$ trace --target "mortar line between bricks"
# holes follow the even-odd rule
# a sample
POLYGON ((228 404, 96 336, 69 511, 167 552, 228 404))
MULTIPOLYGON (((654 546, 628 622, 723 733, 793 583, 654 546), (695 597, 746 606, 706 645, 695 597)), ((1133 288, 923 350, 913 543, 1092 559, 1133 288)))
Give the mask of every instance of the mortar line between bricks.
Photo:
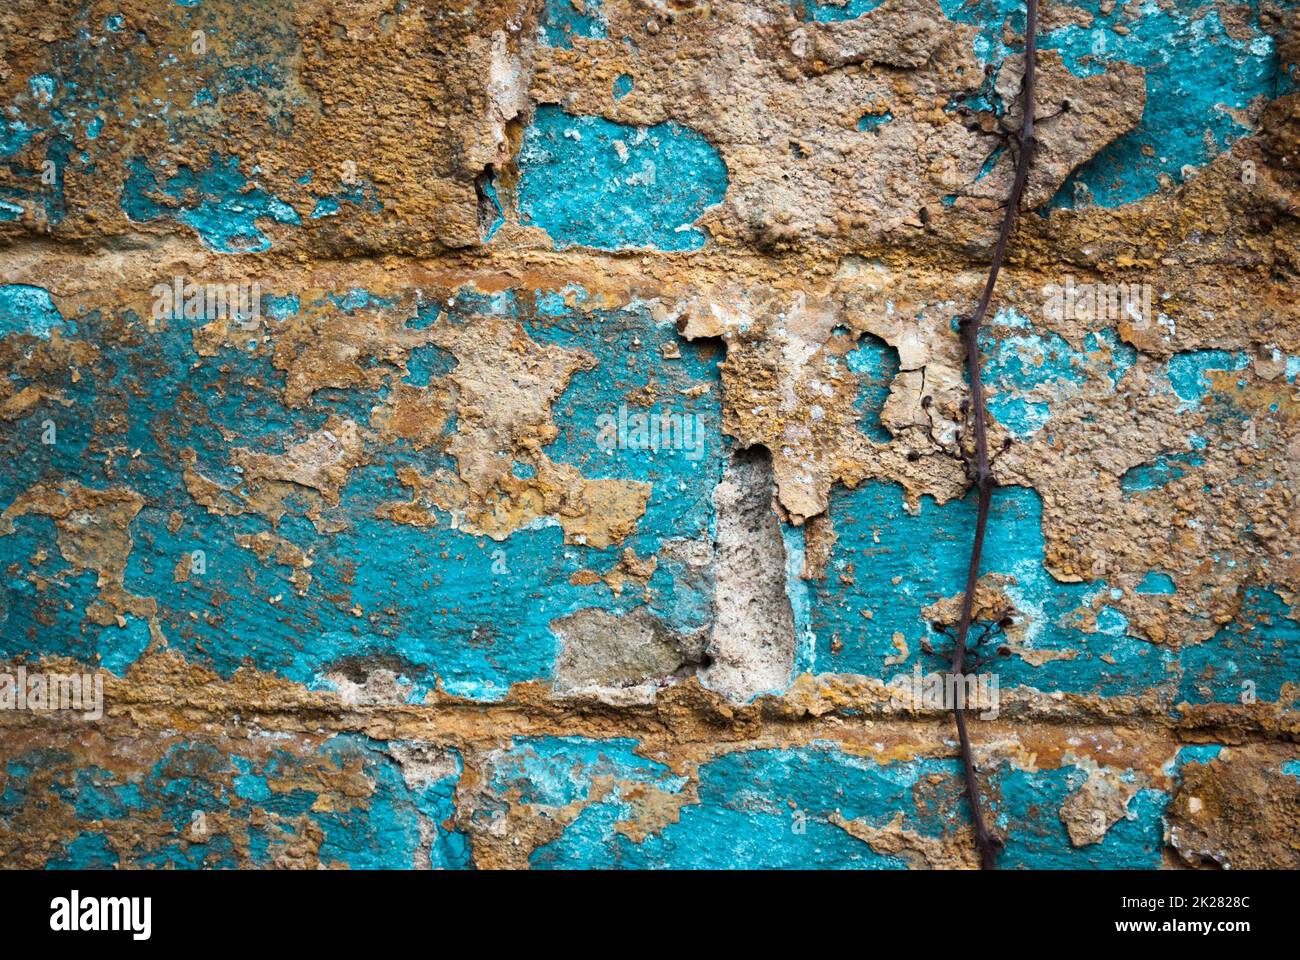
MULTIPOLYGON (((732 728, 714 725, 706 718, 697 720, 703 728, 695 732, 692 722, 590 712, 587 716, 549 715, 537 717, 511 710, 508 715, 515 722, 503 722, 499 715, 484 716, 482 733, 459 715, 383 710, 334 714, 326 711, 238 709, 224 713, 177 708, 160 711, 108 710, 105 715, 109 726, 125 722, 138 731, 177 734, 193 730, 205 720, 219 720, 245 730, 261 734, 281 732, 326 737, 345 732, 360 732, 384 740, 418 739, 438 743, 492 745, 517 737, 582 736, 594 739, 632 737, 641 742, 679 749, 699 747, 740 748, 757 744, 808 745, 827 740, 852 746, 901 734, 913 735, 917 743, 935 747, 941 756, 957 756, 957 741, 944 725, 944 714, 921 718, 866 718, 760 719, 732 728), (617 723, 617 733, 600 721, 617 723)), ((980 727, 992 750, 1006 737, 1051 732, 1068 725, 1077 735, 1125 734, 1179 744, 1211 742, 1236 744, 1296 742, 1293 734, 1264 735, 1233 728, 1143 724, 1137 717, 1105 722, 1064 718, 1054 722, 1046 720, 982 721, 980 727)), ((0 717, 0 730, 23 731, 36 728, 58 731, 82 728, 67 720, 39 716, 21 723, 0 717)))
MULTIPOLYGON (((326 267, 348 267, 389 274, 397 266, 456 274, 483 274, 521 269, 572 269, 572 276, 563 274, 555 279, 592 279, 588 271, 592 261, 609 265, 612 279, 645 267, 670 269, 674 275, 724 271, 742 278, 764 278, 805 291, 808 278, 826 286, 838 283, 833 271, 791 277, 791 266, 801 266, 812 254, 772 257, 745 250, 709 249, 684 253, 634 249, 611 251, 589 248, 558 250, 516 248, 500 252, 470 248, 424 253, 359 253, 351 256, 323 255, 287 250, 253 254, 224 254, 200 245, 167 241, 161 244, 119 248, 96 247, 91 251, 43 241, 22 241, 0 246, 8 263, 0 268, 0 277, 10 283, 50 269, 52 261, 91 262, 90 270, 100 263, 104 273, 121 279, 124 259, 143 254, 158 254, 180 265, 203 261, 207 267, 228 266, 235 269, 215 271, 230 276, 249 273, 248 267, 264 267, 279 278, 284 270, 305 272, 326 267), (20 260, 30 255, 26 270, 20 260)), ((838 266, 847 260, 867 262, 880 259, 888 268, 897 261, 899 273, 914 271, 927 277, 942 274, 933 280, 935 287, 951 286, 951 274, 969 272, 972 287, 979 287, 987 270, 988 251, 966 253, 892 245, 816 257, 816 263, 838 266)), ((1114 270, 1071 260, 1066 250, 1053 258, 1051 251, 1021 260, 1011 252, 1002 268, 1004 276, 1043 276, 1064 268, 1082 277, 1114 277, 1153 269, 1158 263, 1136 262, 1114 270)), ((1183 269, 1222 281, 1225 270, 1258 280, 1261 269, 1229 260, 1204 260, 1183 269)), ((156 258, 134 275, 152 279, 165 269, 156 258)))
MULTIPOLYGON (((386 722, 438 727, 477 718, 494 729, 508 728, 500 718, 519 718, 520 724, 560 735, 580 721, 619 719, 619 723, 648 730, 688 731, 695 726, 707 727, 707 738, 711 740, 722 730, 733 729, 755 736, 765 729, 868 730, 878 725, 885 727, 938 724, 949 718, 945 710, 911 713, 879 711, 849 714, 833 709, 820 714, 799 713, 800 706, 776 697, 745 706, 711 701, 692 704, 667 700, 641 706, 612 705, 596 701, 537 700, 486 703, 467 701, 417 705, 334 706, 327 703, 293 702, 278 706, 231 698, 227 707, 160 697, 117 697, 106 707, 110 719, 179 716, 217 720, 260 718, 313 719, 330 722, 342 729, 358 729, 386 722)), ((1214 718, 1175 718, 1154 710, 1118 713, 1108 704, 1108 716, 1084 711, 1049 714, 1005 710, 997 719, 975 719, 976 728, 986 730, 1010 724, 1034 727, 1084 727, 1098 729, 1159 730, 1171 735, 1203 735, 1218 732, 1253 741, 1282 742, 1300 740, 1300 722, 1280 710, 1274 711, 1282 724, 1275 730, 1261 726, 1269 717, 1241 710, 1216 710, 1214 718)))

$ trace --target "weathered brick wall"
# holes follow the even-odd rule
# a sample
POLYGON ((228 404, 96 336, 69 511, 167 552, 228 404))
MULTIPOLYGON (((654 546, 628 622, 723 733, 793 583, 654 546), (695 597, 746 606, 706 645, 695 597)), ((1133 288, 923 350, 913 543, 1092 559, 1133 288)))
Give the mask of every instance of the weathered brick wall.
MULTIPOLYGON (((0 862, 7 866, 970 866, 976 863, 950 714, 906 684, 943 669, 975 521, 963 453, 965 378, 955 322, 977 299, 1013 173, 1025 15, 1011 0, 500 0, 12 0, 0 14, 0 670, 0 862), (104 709, 53 710, 58 677, 95 674, 104 709)), ((990 654, 972 735, 1005 866, 1300 866, 1300 312, 1296 309, 1299 96, 1291 92, 1298 41, 1294 3, 1081 0, 1042 7, 1037 158, 984 341, 998 483, 976 613, 990 654)))

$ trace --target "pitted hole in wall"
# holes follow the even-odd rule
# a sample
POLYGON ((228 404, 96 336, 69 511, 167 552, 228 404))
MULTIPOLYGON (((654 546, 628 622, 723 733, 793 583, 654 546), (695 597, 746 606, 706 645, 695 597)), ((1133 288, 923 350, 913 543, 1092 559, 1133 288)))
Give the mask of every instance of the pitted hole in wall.
POLYGON ((504 211, 496 190, 495 181, 495 174, 491 166, 486 166, 475 179, 475 185, 479 231, 482 242, 490 241, 504 221, 504 211))

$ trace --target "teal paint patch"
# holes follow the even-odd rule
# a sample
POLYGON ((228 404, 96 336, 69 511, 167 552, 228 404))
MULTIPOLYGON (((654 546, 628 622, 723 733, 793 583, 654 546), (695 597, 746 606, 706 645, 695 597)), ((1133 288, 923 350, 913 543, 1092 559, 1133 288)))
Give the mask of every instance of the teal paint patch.
POLYGON ((42 74, 29 78, 26 90, 0 113, 0 164, 10 175, 0 187, 0 200, 5 204, 4 220, 18 220, 29 210, 52 226, 60 225, 66 214, 64 187, 66 169, 74 151, 74 138, 83 137, 93 141, 102 122, 98 117, 77 114, 69 108, 77 90, 76 83, 42 74))
POLYGON ((1038 330, 1028 319, 1012 311, 1002 310, 981 332, 981 350, 984 356, 984 379, 989 391, 987 406, 998 421, 1017 437, 1024 439, 1036 434, 1050 421, 1052 404, 1076 398, 1093 372, 1106 376, 1114 387, 1135 361, 1135 351, 1120 342, 1110 329, 1088 334, 1082 350, 1076 350, 1059 335, 1038 330))
POLYGON ((35 132, 21 120, 7 118, 0 116, 0 157, 10 157, 27 145, 35 132))
POLYGON ((1171 595, 1177 592, 1174 581, 1168 574, 1157 571, 1149 571, 1137 586, 1136 592, 1140 594, 1171 595))
POLYGON ((804 537, 806 528, 782 524, 781 530, 786 559, 785 580, 785 592, 791 607, 796 643, 795 661, 793 675, 815 672, 817 659, 817 638, 812 628, 812 597, 809 582, 802 578, 805 566, 806 546, 804 537))
MULTIPOLYGON (((643 557, 656 554, 670 541, 712 540, 714 528, 713 492, 720 480, 727 453, 722 437, 720 352, 706 344, 681 342, 672 323, 656 323, 645 306, 609 310, 587 307, 585 291, 569 288, 564 299, 546 299, 524 323, 529 336, 540 343, 585 350, 596 358, 596 366, 576 372, 553 410, 559 434, 543 451, 556 462, 576 467, 584 476, 651 483, 651 493, 642 521, 622 545, 591 557, 598 571, 611 568, 624 547, 643 557), (660 424, 659 437, 680 438, 681 443, 652 445, 654 430, 637 433, 638 414, 660 424), (644 407, 635 399, 650 389, 663 399, 644 407)), ((705 626, 711 619, 712 583, 687 574, 676 561, 666 557, 650 580, 650 612, 673 630, 689 632, 705 626)))
POLYGON ((301 754, 282 749, 254 759, 203 741, 174 743, 145 773, 124 775, 97 766, 77 767, 66 753, 34 752, 8 762, 4 794, 0 794, 0 820, 7 824, 30 804, 57 801, 67 804, 81 832, 47 863, 51 868, 100 869, 112 867, 199 868, 269 867, 308 823, 321 832, 320 864, 358 869, 415 867, 462 868, 471 865, 468 837, 447 827, 462 766, 454 751, 448 751, 443 776, 409 782, 387 746, 362 736, 349 734, 334 737, 313 753, 301 754), (142 821, 163 824, 162 830, 120 829, 142 821), (109 836, 130 836, 131 847, 110 843, 109 836))
POLYGON ((1181 409, 1188 410, 1197 408, 1212 389, 1208 374, 1212 371, 1230 371, 1246 369, 1250 362, 1249 356, 1243 352, 1232 353, 1216 349, 1205 349, 1174 354, 1167 363, 1166 371, 1172 389, 1182 404, 1181 409))
POLYGON ((208 46, 201 57, 152 41, 144 29, 128 29, 125 17, 118 12, 101 19, 102 11, 87 3, 71 13, 70 38, 49 44, 45 71, 29 77, 13 100, 0 110, 0 163, 10 174, 0 186, 0 212, 22 207, 56 227, 69 215, 63 184, 70 169, 83 181, 102 181, 145 131, 200 156, 225 136, 225 125, 240 121, 221 115, 222 100, 229 95, 250 93, 260 99, 272 131, 290 129, 297 109, 307 105, 307 97, 289 75, 301 52, 292 17, 292 0, 267 0, 246 11, 241 29, 232 33, 220 10, 177 5, 159 8, 156 19, 161 30, 203 31, 208 46), (168 90, 165 96, 144 95, 157 84, 168 90))
POLYGON ((973 51, 978 59, 985 64, 1000 64, 1007 54, 1016 50, 1004 44, 1003 38, 1008 29, 1017 35, 1023 35, 1025 20, 1022 0, 944 0, 940 0, 940 7, 945 17, 954 22, 976 27, 977 31, 972 43, 973 51))
MULTIPOLYGON (((832 490, 830 513, 835 519, 837 537, 825 579, 810 582, 811 673, 859 673, 889 681, 919 669, 926 673, 943 669, 951 639, 935 630, 923 614, 924 607, 962 592, 975 514, 975 496, 941 505, 924 496, 916 516, 905 511, 901 487, 889 482, 870 481, 855 490, 832 490), (901 634, 908 646, 906 658, 895 647, 894 634, 901 634), (920 647, 924 640, 940 653, 926 655, 920 647)), ((1105 606, 1105 584, 1058 583, 1045 568, 1041 501, 1035 490, 1004 486, 995 491, 982 571, 1010 578, 1005 589, 1016 610, 1012 635, 1019 646, 1045 658, 1040 667, 1017 655, 996 659, 989 669, 998 674, 1001 689, 1022 685, 1042 690, 1107 696, 1168 686, 1176 653, 1128 636, 1126 618, 1105 606)), ((993 624, 976 624, 973 637, 989 628, 993 647, 1008 641, 993 624)))
POLYGON ((624 73, 615 78, 612 90, 613 97, 617 100, 625 97, 631 93, 633 89, 633 79, 631 75, 624 73))
MULTIPOLYGON (((957 760, 949 758, 923 758, 885 763, 844 753, 828 742, 795 749, 741 749, 700 764, 696 797, 682 805, 679 816, 636 843, 619 829, 638 814, 631 797, 659 791, 670 804, 686 790, 685 782, 658 763, 636 755, 633 740, 591 741, 577 737, 520 741, 491 760, 488 800, 476 815, 486 819, 502 814, 507 796, 542 818, 579 806, 580 811, 556 839, 534 850, 529 865, 538 869, 609 868, 640 869, 903 869, 909 865, 902 857, 878 852, 840 825, 837 816, 869 829, 897 826, 928 841, 951 840, 969 819, 957 760)), ((1088 779, 1087 772, 1073 766, 1029 772, 1001 767, 992 772, 992 815, 1009 836, 1004 866, 1036 868, 1130 868, 1158 866, 1163 837, 1162 817, 1169 798, 1163 791, 1140 788, 1128 804, 1128 813, 1095 845, 1075 849, 1059 818, 1059 806, 1088 779)))
POLYGON ((113 773, 97 766, 79 768, 72 772, 69 785, 65 788, 61 786, 55 789, 55 794, 71 805, 78 819, 89 821, 105 821, 126 818, 143 803, 140 786, 136 783, 120 781, 113 773))
POLYGON ((52 859, 47 864, 47 869, 58 870, 105 870, 116 869, 120 862, 118 855, 111 847, 108 840, 103 834, 95 832, 86 832, 79 835, 68 844, 65 856, 60 859, 52 859))
POLYGON ((595 798, 596 780, 613 779, 624 789, 629 785, 650 785, 669 793, 679 793, 686 781, 675 776, 662 764, 636 755, 637 741, 629 739, 594 740, 582 737, 514 738, 510 749, 493 754, 489 765, 488 780, 491 793, 496 796, 517 795, 519 804, 555 809, 595 798))
POLYGON ((1178 693, 1180 700, 1191 704, 1216 703, 1274 702, 1279 700, 1283 685, 1300 678, 1300 623, 1278 593, 1271 590, 1252 587, 1246 589, 1240 614, 1233 622, 1225 625, 1209 641, 1182 649, 1183 677, 1178 693))
POLYGON ((367 805, 318 813, 314 818, 327 833, 318 853, 323 864, 337 862, 353 869, 408 869, 415 865, 415 856, 419 852, 421 823, 436 830, 426 866, 437 868, 463 868, 469 864, 469 844, 462 834, 450 832, 442 825, 451 809, 455 786, 460 774, 459 761, 455 773, 414 791, 407 784, 400 769, 382 745, 358 735, 343 735, 332 739, 322 752, 341 768, 359 757, 373 788, 367 805))
POLYGON ((1064 340, 1053 334, 1031 337, 1013 336, 996 338, 981 333, 981 338, 996 344, 986 367, 991 392, 986 403, 991 413, 1014 435, 1021 438, 1031 437, 1045 426, 1050 418, 1050 404, 1045 400, 1030 399, 1036 392, 1040 395, 1047 390, 1076 387, 1082 384, 1083 376, 1071 366, 1072 354, 1064 340))
MULTIPOLYGON (((636 844, 614 829, 619 821, 632 815, 631 807, 605 803, 589 805, 556 841, 538 848, 529 859, 533 868, 720 869, 868 868, 901 869, 906 865, 896 857, 880 854, 829 820, 839 810, 846 817, 862 816, 884 825, 900 807, 907 816, 918 793, 937 806, 954 807, 962 802, 951 761, 924 761, 881 768, 872 761, 845 755, 828 746, 793 750, 756 750, 731 753, 700 766, 698 801, 682 807, 680 819, 636 844)), ((906 824, 938 834, 941 823, 912 814, 906 824)), ((670 793, 680 792, 680 786, 670 783, 655 787, 670 793)))
POLYGON ((63 327, 63 318, 48 291, 40 287, 21 284, 0 285, 0 337, 16 334, 23 334, 48 339, 52 332, 63 327))
POLYGON ((265 315, 275 321, 283 321, 299 313, 301 306, 300 297, 291 294, 283 296, 266 296, 262 298, 261 303, 265 315))
POLYGON ((135 616, 127 616, 123 626, 111 625, 101 629, 96 645, 100 656, 100 665, 117 676, 122 676, 130 665, 134 663, 149 645, 151 637, 148 622, 135 616))
MULTIPOLYGON (((50 400, 0 434, 0 453, 11 465, 0 481, 0 511, 37 481, 112 476, 146 501, 128 528, 133 543, 122 577, 127 594, 157 602, 156 623, 170 649, 227 677, 247 665, 316 688, 329 688, 331 674, 360 680, 377 668, 391 669, 413 703, 434 689, 487 701, 503 698, 511 683, 552 678, 559 647, 551 621, 596 606, 620 617, 643 605, 667 630, 695 631, 712 617, 712 581, 665 554, 646 587, 615 596, 604 586, 572 582, 579 571, 610 572, 626 547, 647 558, 676 540, 713 540, 712 494, 723 466, 718 350, 707 344, 680 343, 673 325, 655 323, 648 306, 594 310, 576 287, 557 297, 459 291, 451 307, 409 295, 383 298, 365 290, 345 290, 306 302, 294 294, 269 290, 262 296, 269 328, 324 308, 415 332, 493 312, 519 320, 534 341, 585 352, 591 359, 552 405, 557 433, 544 452, 590 477, 651 483, 646 512, 625 542, 603 549, 564 543, 559 526, 540 524, 515 531, 500 542, 463 533, 449 514, 422 529, 378 518, 381 506, 411 499, 397 471, 456 467, 438 448, 414 449, 405 440, 370 445, 368 464, 354 469, 322 529, 304 519, 314 503, 305 490, 289 492, 278 525, 256 512, 214 512, 197 505, 187 491, 180 451, 193 450, 193 470, 237 496, 250 489, 231 463, 232 445, 277 455, 337 415, 365 425, 397 380, 426 387, 455 368, 451 354, 431 345, 413 350, 409 364, 374 389, 322 390, 292 413, 283 407, 285 372, 274 365, 275 342, 225 347, 209 358, 194 353, 193 329, 206 321, 164 318, 150 326, 132 315, 78 317, 78 328, 102 353, 96 365, 40 383, 60 389, 71 406, 50 400), (621 408, 689 423, 690 448, 604 448, 599 442, 601 416, 617 419, 621 408), (301 589, 289 566, 263 561, 239 540, 273 532, 312 558, 311 584, 301 589), (59 420, 58 445, 34 443, 47 416, 59 420), (662 401, 646 408, 631 400, 653 384, 662 401), (115 430, 97 438, 94 425, 103 417, 115 430), (202 553, 202 570, 192 568, 196 550, 202 553), (190 573, 177 582, 178 563, 190 573)), ((0 538, 0 565, 18 571, 0 584, 0 656, 17 660, 55 654, 123 674, 150 643, 149 623, 136 617, 105 629, 86 614, 99 596, 96 571, 79 569, 62 556, 53 520, 36 515, 15 518, 13 532, 0 538)))
POLYGON ((981 166, 981 168, 975 179, 975 182, 983 181, 993 170, 1006 151, 1005 146, 998 146, 991 152, 981 166))
MULTIPOLYGON (((1300 626, 1275 591, 1247 588, 1241 615, 1207 642, 1175 650, 1130 636, 1127 617, 1110 606, 1106 583, 1059 583, 1044 568, 1040 500, 1032 489, 1003 487, 995 491, 982 572, 1013 577, 1006 589, 1024 633, 1012 635, 1025 649, 1056 656, 1037 667, 1016 655, 995 659, 988 669, 997 672, 1001 689, 1022 685, 1040 690, 1109 696, 1156 690, 1174 703, 1238 702, 1247 689, 1262 702, 1277 702, 1284 683, 1300 675, 1300 626)), ((973 496, 941 506, 924 497, 917 516, 905 512, 899 486, 874 480, 853 491, 833 491, 831 505, 837 536, 825 580, 807 582, 809 651, 800 668, 813 673, 854 673, 891 680, 919 669, 926 673, 943 669, 946 659, 921 652, 922 640, 941 653, 952 641, 926 621, 922 608, 962 592, 975 506, 973 496), (897 632, 905 638, 909 655, 901 658, 892 638, 897 632)), ((1145 585, 1163 590, 1168 586, 1158 578, 1145 585)), ((1007 642, 994 630, 992 644, 1007 642)), ((975 624, 974 635, 990 625, 975 624)))
POLYGON ((383 203, 378 199, 375 185, 367 180, 344 186, 332 194, 317 197, 314 207, 309 215, 310 219, 319 219, 340 214, 345 204, 353 208, 357 211, 376 212, 383 210, 383 203))
POLYGON ((991 802, 993 822, 1005 832, 1006 845, 998 860, 1000 867, 1014 869, 1159 869, 1163 850, 1163 817, 1169 798, 1164 791, 1140 788, 1128 802, 1126 815, 1111 826, 1099 843, 1074 848, 1058 812, 1068 796, 1084 786, 1089 772, 1070 765, 1055 770, 1000 770, 991 802))
POLYGON ((1161 488, 1173 481, 1179 479, 1195 468, 1204 465, 1204 456, 1198 451, 1204 448, 1205 442, 1201 440, 1200 446, 1190 451, 1162 454, 1148 463, 1130 468, 1120 476, 1121 490, 1127 495, 1161 488))
POLYGON ((548 622, 580 605, 581 593, 566 580, 582 563, 582 551, 564 547, 558 527, 520 530, 505 545, 455 532, 450 518, 437 528, 416 528, 373 518, 380 505, 407 498, 393 471, 408 454, 398 449, 378 463, 355 471, 340 504, 340 514, 352 518, 348 529, 325 539, 304 522, 281 522, 281 533, 302 548, 324 555, 312 568, 314 589, 300 595, 285 568, 264 566, 250 552, 229 546, 239 534, 265 528, 261 520, 197 515, 177 537, 163 527, 167 513, 152 506, 140 517, 137 544, 127 569, 130 588, 160 598, 159 617, 175 648, 229 676, 246 661, 312 687, 328 688, 324 674, 338 672, 358 677, 374 667, 392 668, 415 695, 439 687, 455 695, 493 700, 503 698, 511 683, 549 677, 559 648, 548 622), (202 610, 226 594, 230 583, 242 583, 245 596, 228 606, 226 623, 185 628, 191 610, 202 610), (184 585, 167 586, 175 559, 198 547, 208 549, 207 575, 191 577, 184 585), (360 620, 348 611, 353 604, 370 613, 360 620), (280 597, 270 617, 267 599, 280 597), (251 648, 244 638, 252 636, 260 640, 251 648))
POLYGON ((351 313, 364 309, 389 309, 396 308, 399 303, 398 299, 379 296, 364 288, 351 288, 342 294, 326 294, 324 300, 333 304, 344 312, 351 313))
POLYGON ((271 240, 257 227, 257 221, 267 219, 283 224, 301 226, 301 220, 295 209, 259 187, 252 187, 240 171, 239 158, 212 153, 209 166, 198 172, 187 166, 181 166, 176 173, 161 185, 142 157, 134 157, 129 164, 130 174, 123 187, 120 206, 131 221, 142 223, 163 219, 173 219, 194 228, 206 246, 222 253, 259 252, 270 248, 271 240), (176 202, 176 206, 165 205, 153 198, 160 193, 176 202))
POLYGON ((803 20, 814 22, 830 22, 856 19, 877 8, 882 0, 844 0, 838 3, 815 0, 791 0, 792 5, 803 20))
POLYGON ((601 11, 602 0, 545 0, 542 19, 543 35, 548 47, 572 48, 572 38, 603 39, 607 37, 606 22, 601 11))
POLYGON ((855 406, 859 413, 859 421, 864 432, 876 442, 889 443, 893 436, 882 423, 880 417, 890 392, 890 386, 899 371, 900 361, 898 351, 884 341, 870 334, 863 334, 855 348, 844 356, 849 370, 857 376, 860 383, 859 391, 855 406))
POLYGON ((1300 779, 1300 760, 1289 760, 1282 763, 1281 768, 1283 774, 1300 779))
MULTIPOLYGON (((37 657, 41 654, 69 657, 92 667, 106 651, 98 646, 103 628, 88 623, 83 611, 98 596, 97 575, 91 571, 77 571, 61 555, 50 553, 50 562, 42 565, 41 576, 48 578, 50 594, 40 592, 30 578, 15 575, 0 583, 0 658, 13 661, 37 657)), ((46 518, 19 518, 15 523, 15 531, 0 541, 0 551, 6 566, 13 562, 26 563, 41 550, 57 549, 57 539, 53 523, 46 518)), ((0 488, 6 507, 15 495, 5 482, 0 488)))
POLYGON ((1069 69, 1080 77, 1102 72, 1106 64, 1123 61, 1145 69, 1146 105, 1139 126, 1115 141, 1066 180, 1051 205, 1068 208, 1075 204, 1076 184, 1084 185, 1093 202, 1110 208, 1141 199, 1159 189, 1161 176, 1178 183, 1184 180, 1183 168, 1202 166, 1250 131, 1232 115, 1257 99, 1269 99, 1289 91, 1290 81, 1281 77, 1273 39, 1260 25, 1258 2, 1246 4, 1250 16, 1229 35, 1216 8, 1191 0, 1176 0, 1171 4, 1142 3, 1135 18, 1130 18, 1123 7, 1112 5, 1110 13, 1102 14, 1099 0, 1084 0, 1078 5, 1093 15, 1091 26, 1070 24, 1044 34, 1039 47, 1059 51, 1069 69), (1114 27, 1123 25, 1125 33, 1117 33, 1114 27))
POLYGON ((1175 758, 1174 766, 1176 772, 1188 763, 1207 764, 1217 759, 1223 749, 1222 745, 1208 744, 1199 744, 1181 747, 1175 758))
POLYGON ((886 111, 878 114, 868 113, 863 115, 857 122, 857 129, 860 131, 878 132, 881 127, 894 119, 891 111, 886 111))
MULTIPOLYGON (((1137 361, 1137 350, 1123 342, 1115 328, 1106 327, 1087 334, 1084 339, 1084 351, 1091 361, 1098 359, 1096 355, 1100 354, 1100 367, 1111 382, 1116 387, 1137 361)), ((1121 297, 1119 301, 1121 310, 1137 308, 1138 298, 1135 294, 1126 301, 1121 297)), ((1132 291, 1134 285, 1130 285, 1129 290, 1132 291)))
POLYGON ((56 87, 56 80, 51 76, 42 74, 29 78, 28 85, 32 95, 41 105, 47 105, 52 101, 56 87))
MULTIPOLYGON (((1090 15, 1090 24, 1071 23, 1040 35, 1038 49, 1058 51, 1069 70, 1081 77, 1103 72, 1109 63, 1126 62, 1145 69, 1146 101, 1143 117, 1136 128, 1110 144, 1067 179, 1049 205, 1053 207, 1074 207, 1079 186, 1089 201, 1110 208, 1139 200, 1159 189, 1162 176, 1181 183, 1185 167, 1200 167, 1249 131, 1232 114, 1259 98, 1270 99, 1290 91, 1293 82, 1280 74, 1273 38, 1260 26, 1258 2, 1248 3, 1249 17, 1229 35, 1215 7, 1192 0, 1176 0, 1163 6, 1147 0, 1135 8, 1112 4, 1103 15, 1100 0, 1083 0, 1075 5, 1090 15)), ((1023 49, 1022 42, 1006 43, 1006 35, 1023 36, 1025 21, 1021 0, 940 0, 941 9, 950 20, 977 27, 972 49, 981 62, 998 70, 1006 57, 1023 49)), ((1002 114, 1002 105, 988 83, 965 105, 1002 114)))
POLYGON ((11 818, 21 810, 28 800, 31 776, 34 765, 52 760, 52 751, 44 750, 35 750, 24 755, 22 759, 8 759, 5 763, 3 779, 0 783, 4 788, 0 791, 0 817, 11 818))
POLYGON ((521 175, 518 191, 521 222, 545 229, 558 248, 584 246, 607 250, 649 248, 677 251, 698 249, 704 245, 708 236, 693 224, 707 208, 722 201, 728 182, 727 170, 717 150, 699 133, 672 121, 641 128, 617 124, 599 117, 573 117, 552 104, 539 107, 525 134, 518 159, 521 175))

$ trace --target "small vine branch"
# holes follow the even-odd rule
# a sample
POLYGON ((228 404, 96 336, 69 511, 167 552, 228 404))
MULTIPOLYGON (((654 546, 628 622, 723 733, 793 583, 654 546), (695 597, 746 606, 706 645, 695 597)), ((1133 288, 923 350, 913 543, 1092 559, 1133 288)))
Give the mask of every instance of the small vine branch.
MULTIPOLYGON (((970 386, 970 407, 974 421, 975 449, 974 480, 978 494, 977 518, 951 662, 952 674, 958 677, 964 675, 967 639, 970 631, 993 490, 997 485, 991 467, 988 445, 986 415, 979 344, 979 334, 990 305, 1032 163, 1037 19, 1037 0, 1026 0, 1026 29, 1024 71, 1022 85, 1023 119, 1018 138, 1018 154, 1013 182, 995 246, 987 279, 974 313, 961 319, 959 327, 963 343, 970 386)), ((990 831, 986 820, 962 699, 955 697, 952 708, 959 739, 963 770, 982 869, 996 869, 1000 842, 990 831)))

